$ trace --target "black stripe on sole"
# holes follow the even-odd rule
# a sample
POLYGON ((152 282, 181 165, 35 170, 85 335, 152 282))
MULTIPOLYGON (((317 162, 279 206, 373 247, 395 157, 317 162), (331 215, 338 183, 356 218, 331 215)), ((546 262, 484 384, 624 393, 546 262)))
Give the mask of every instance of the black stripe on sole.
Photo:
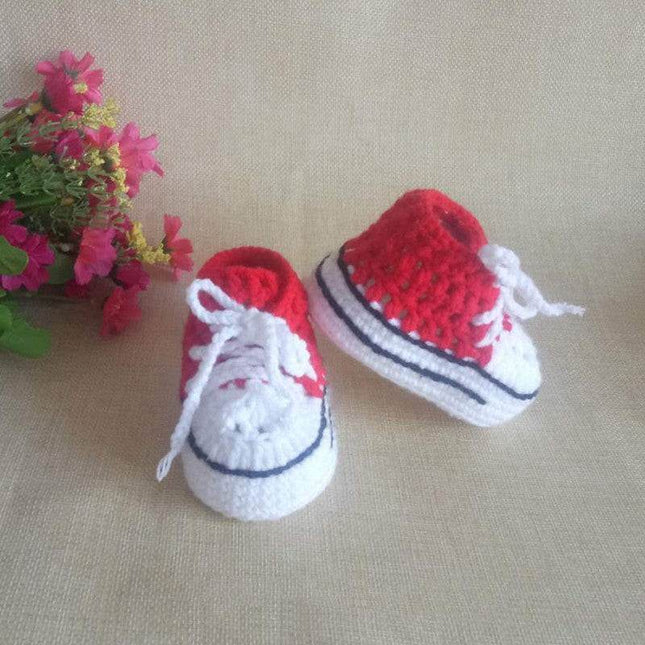
POLYGON ((326 393, 323 393, 321 408, 321 418, 319 430, 316 438, 313 443, 297 456, 290 460, 286 464, 271 469, 263 470, 255 470, 230 468, 218 462, 211 460, 198 445, 192 430, 188 437, 188 442, 193 452, 197 458, 205 463, 213 470, 222 474, 253 479, 260 478, 266 478, 278 475, 286 471, 305 460, 319 447, 322 440, 327 423, 326 406, 326 393))

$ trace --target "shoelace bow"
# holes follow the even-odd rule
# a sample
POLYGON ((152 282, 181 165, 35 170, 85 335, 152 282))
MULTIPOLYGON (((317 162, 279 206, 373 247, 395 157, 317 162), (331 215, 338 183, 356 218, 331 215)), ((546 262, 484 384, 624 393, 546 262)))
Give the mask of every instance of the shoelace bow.
POLYGON ((566 314, 584 315, 585 308, 565 303, 550 303, 544 298, 531 278, 521 270, 519 257, 512 251, 502 246, 489 244, 482 247, 478 254, 482 262, 497 278, 496 285, 499 289, 499 295, 495 304, 490 310, 473 317, 473 324, 478 325, 490 324, 489 329, 477 346, 482 347, 492 344, 502 331, 503 327, 504 313, 523 321, 539 314, 547 316, 560 316, 566 314), (517 294, 525 303, 521 305, 515 298, 517 294))
POLYGON ((229 296, 209 279, 198 279, 191 284, 187 292, 187 302, 194 315, 201 321, 209 326, 213 335, 209 345, 192 347, 189 357, 199 361, 199 367, 194 377, 185 385, 187 393, 179 420, 171 437, 171 449, 157 466, 157 478, 160 482, 167 474, 175 457, 180 453, 191 428, 192 421, 218 359, 224 351, 232 356, 219 365, 217 372, 222 372, 217 384, 222 385, 236 378, 267 382, 288 397, 292 397, 294 384, 291 377, 315 376, 305 341, 291 332, 285 320, 254 308, 247 308, 229 296), (208 294, 221 306, 222 310, 210 311, 201 304, 199 296, 202 292, 208 294), (234 356, 242 348, 242 355, 234 356))

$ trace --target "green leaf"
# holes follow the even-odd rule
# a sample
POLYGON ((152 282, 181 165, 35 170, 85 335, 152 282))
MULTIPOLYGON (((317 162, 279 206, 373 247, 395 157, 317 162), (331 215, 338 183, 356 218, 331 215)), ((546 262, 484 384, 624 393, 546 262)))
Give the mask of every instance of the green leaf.
POLYGON ((54 248, 55 258, 54 263, 48 267, 49 278, 48 283, 54 285, 58 285, 66 283, 74 277, 74 267, 75 259, 70 255, 62 253, 55 249, 54 248))
POLYGON ((13 316, 10 308, 6 305, 0 305, 0 334, 13 326, 13 316))
POLYGON ((25 357, 34 358, 40 357, 44 355, 49 351, 51 344, 51 338, 50 333, 46 330, 34 328, 21 318, 15 319, 13 325, 0 335, 0 347, 25 357))
POLYGON ((26 252, 9 244, 5 237, 0 236, 0 275, 21 275, 27 266, 29 258, 26 252))

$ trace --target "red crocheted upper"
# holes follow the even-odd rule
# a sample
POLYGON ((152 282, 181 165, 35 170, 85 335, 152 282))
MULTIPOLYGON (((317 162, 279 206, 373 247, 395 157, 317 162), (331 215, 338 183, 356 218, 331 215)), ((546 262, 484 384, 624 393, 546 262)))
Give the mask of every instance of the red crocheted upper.
MULTIPOLYGON (((416 332, 422 340, 428 341, 460 358, 470 357, 483 366, 490 360, 493 346, 475 347, 487 331, 488 325, 475 326, 471 322, 475 315, 491 309, 496 301, 499 291, 494 285, 495 277, 480 260, 476 252, 488 241, 476 217, 437 190, 415 190, 405 194, 371 226, 364 233, 344 244, 343 261, 354 268, 351 278, 356 285, 363 285, 367 300, 381 304, 386 320, 398 319, 402 330, 407 333, 416 332)), ((505 328, 510 328, 510 321, 505 320, 505 328)))
MULTIPOLYGON (((239 247, 218 253, 205 263, 196 276, 201 279, 208 279, 225 291, 228 295, 247 307, 253 307, 282 318, 286 321, 291 331, 305 340, 317 378, 302 377, 293 380, 302 384, 308 394, 317 397, 322 397, 325 383, 325 373, 308 316, 308 301, 303 285, 286 259, 276 252, 261 247, 239 247)), ((186 382, 196 373, 198 363, 187 355, 192 346, 209 344, 212 336, 208 326, 199 320, 191 312, 186 323, 183 341, 183 351, 180 396, 184 399, 186 382)), ((209 311, 218 308, 213 299, 206 295, 200 295, 202 303, 209 311)))

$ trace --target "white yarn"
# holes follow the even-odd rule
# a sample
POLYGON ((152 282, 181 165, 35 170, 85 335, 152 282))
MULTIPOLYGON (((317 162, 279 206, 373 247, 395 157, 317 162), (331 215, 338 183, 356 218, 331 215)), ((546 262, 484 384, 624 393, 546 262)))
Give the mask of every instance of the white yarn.
POLYGON ((199 446, 209 459, 231 468, 261 470, 284 466, 315 441, 321 426, 321 404, 325 407, 326 427, 317 448, 299 463, 269 477, 253 478, 222 473, 214 470, 187 445, 182 452, 183 469, 188 486, 201 501, 215 511, 240 520, 277 520, 307 505, 323 491, 333 476, 336 462, 338 441, 332 429, 327 400, 309 396, 304 390, 295 398, 292 415, 282 423, 281 431, 268 433, 249 441, 237 433, 221 433, 213 429, 213 419, 222 418, 219 413, 213 414, 218 405, 218 399, 225 398, 226 389, 212 392, 208 389, 195 417, 191 431, 199 446))
POLYGON ((490 310, 478 315, 473 318, 473 324, 478 325, 491 324, 486 334, 476 347, 483 347, 492 344, 503 330, 504 313, 521 320, 526 320, 540 314, 547 316, 559 316, 569 313, 583 316, 585 310, 581 307, 564 303, 550 303, 546 301, 530 277, 520 269, 520 260, 514 252, 502 246, 487 244, 480 249, 478 254, 482 262, 497 278, 495 286, 499 288, 499 295, 494 305, 490 310), (516 293, 522 298, 525 304, 518 303, 515 298, 516 293))
POLYGON ((265 406, 270 402, 258 395, 260 388, 253 387, 253 381, 270 383, 273 388, 261 388, 274 398, 276 392, 285 394, 282 405, 273 405, 279 416, 288 409, 294 390, 300 387, 289 376, 316 378, 305 341, 291 332, 285 320, 254 308, 247 308, 232 298, 208 279, 198 279, 191 284, 187 292, 187 303, 195 316, 210 327, 212 338, 208 345, 191 347, 190 357, 200 362, 197 373, 186 385, 186 396, 180 418, 172 435, 170 450, 157 466, 157 478, 160 482, 167 474, 175 457, 179 454, 190 432, 192 421, 206 386, 211 382, 214 388, 237 379, 244 379, 250 387, 248 396, 230 408, 229 424, 239 426, 241 432, 247 435, 254 431, 254 406, 265 406), (203 293, 210 295, 223 309, 211 312, 201 304, 199 295, 203 293), (226 360, 217 364, 219 356, 226 356, 226 360))

